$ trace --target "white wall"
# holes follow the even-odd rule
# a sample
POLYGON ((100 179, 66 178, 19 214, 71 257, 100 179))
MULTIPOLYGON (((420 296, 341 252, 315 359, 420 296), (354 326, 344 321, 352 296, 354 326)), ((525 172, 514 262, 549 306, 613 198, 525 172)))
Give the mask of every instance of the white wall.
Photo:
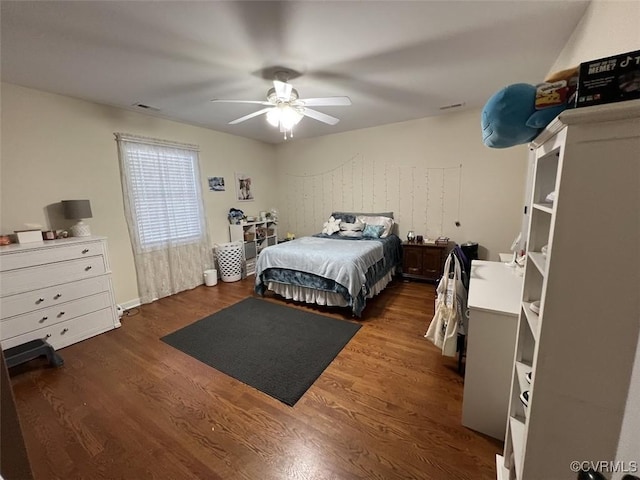
POLYGON ((613 0, 592 0, 583 17, 555 62, 549 73, 576 66, 583 62, 640 49, 640 2, 636 0, 627 1, 613 0))
POLYGON ((527 147, 523 145, 506 149, 490 149, 482 144, 479 109, 440 116, 282 144, 277 147, 278 180, 282 186, 279 205, 290 205, 282 214, 281 232, 290 231, 298 236, 319 232, 331 212, 337 210, 377 212, 393 210, 402 238, 411 228, 419 235, 432 238, 442 234, 461 244, 473 240, 481 245, 481 257, 497 261, 499 252, 508 252, 513 239, 520 230, 523 204, 527 157, 527 147), (462 224, 455 227, 456 220, 462 224))
POLYGON ((206 129, 160 119, 137 113, 3 83, 1 87, 2 111, 2 135, 0 181, 0 232, 6 234, 23 227, 26 222, 40 224, 44 227, 57 229, 70 226, 70 222, 61 218, 60 214, 47 206, 57 204, 64 199, 90 199, 94 217, 86 221, 94 234, 108 237, 116 300, 120 303, 134 302, 138 297, 136 275, 128 232, 124 216, 120 174, 114 132, 122 132, 200 145, 200 166, 205 205, 212 243, 229 242, 227 214, 230 207, 240 208, 250 214, 272 207, 276 202, 276 185, 274 148, 270 145, 206 129), (251 174, 254 180, 252 187, 256 201, 251 202, 235 202, 234 172, 251 174), (208 190, 207 176, 224 176, 226 185, 226 192, 212 192, 208 190))

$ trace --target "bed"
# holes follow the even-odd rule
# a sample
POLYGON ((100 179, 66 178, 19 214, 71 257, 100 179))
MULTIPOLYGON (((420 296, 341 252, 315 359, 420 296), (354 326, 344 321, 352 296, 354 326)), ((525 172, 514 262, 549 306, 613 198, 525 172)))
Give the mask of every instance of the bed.
POLYGON ((401 259, 401 242, 395 232, 392 212, 378 213, 334 212, 331 217, 340 221, 341 230, 334 233, 327 232, 327 222, 322 233, 304 237, 265 248, 260 254, 256 263, 255 292, 262 296, 269 290, 285 298, 319 305, 349 307, 355 316, 360 317, 368 299, 378 294, 386 287, 400 267, 401 259), (363 236, 351 231, 354 225, 368 225, 363 228, 363 236), (369 220, 368 224, 360 220, 369 220))

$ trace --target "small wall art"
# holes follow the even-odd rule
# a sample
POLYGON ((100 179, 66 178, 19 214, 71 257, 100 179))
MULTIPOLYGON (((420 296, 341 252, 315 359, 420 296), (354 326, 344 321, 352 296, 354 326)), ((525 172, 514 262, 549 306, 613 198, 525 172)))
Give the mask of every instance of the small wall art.
POLYGON ((238 201, 253 201, 254 199, 252 188, 253 188, 251 176, 246 174, 240 173, 235 173, 236 183, 236 192, 238 201))
POLYGON ((224 177, 208 177, 208 183, 210 192, 211 191, 225 191, 225 184, 224 177))

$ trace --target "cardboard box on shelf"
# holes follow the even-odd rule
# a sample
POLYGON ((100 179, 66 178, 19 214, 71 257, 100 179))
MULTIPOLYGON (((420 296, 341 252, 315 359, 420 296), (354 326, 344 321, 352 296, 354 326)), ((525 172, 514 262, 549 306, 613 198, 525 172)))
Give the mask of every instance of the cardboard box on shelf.
POLYGON ((581 63, 579 74, 576 102, 575 106, 580 107, 610 103, 640 98, 640 50, 581 63))

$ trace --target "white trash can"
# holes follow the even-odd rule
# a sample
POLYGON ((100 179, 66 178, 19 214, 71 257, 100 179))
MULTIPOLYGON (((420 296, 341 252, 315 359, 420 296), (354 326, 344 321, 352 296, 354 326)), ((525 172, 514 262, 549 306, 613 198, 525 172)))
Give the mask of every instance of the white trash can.
POLYGON ((204 277, 205 285, 208 286, 215 286, 217 283, 217 270, 215 269, 211 269, 209 270, 205 270, 204 273, 204 277))
POLYGON ((241 280, 242 276, 242 256, 243 244, 240 242, 232 242, 221 244, 215 246, 215 250, 221 277, 223 282, 233 282, 241 280))

